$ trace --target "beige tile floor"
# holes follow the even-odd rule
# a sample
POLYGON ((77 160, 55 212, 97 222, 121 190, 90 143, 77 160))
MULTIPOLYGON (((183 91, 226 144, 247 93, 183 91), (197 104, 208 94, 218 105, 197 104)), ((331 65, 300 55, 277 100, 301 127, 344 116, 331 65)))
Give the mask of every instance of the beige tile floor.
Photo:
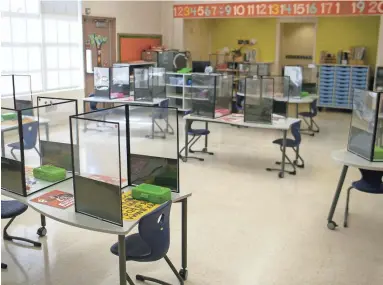
MULTIPOLYGON (((231 285, 343 285, 383 285, 383 197, 369 195, 357 192, 353 193, 351 203, 350 228, 330 231, 326 228, 326 219, 341 167, 331 160, 330 155, 332 150, 346 147, 350 115, 335 113, 320 113, 318 121, 322 132, 314 137, 304 136, 301 151, 307 166, 296 176, 288 176, 283 180, 277 178, 277 172, 270 173, 263 170, 280 157, 278 148, 270 142, 281 135, 275 132, 237 128, 220 125, 211 125, 210 149, 215 152, 215 156, 206 156, 206 162, 192 161, 181 164, 181 190, 194 192, 189 204, 189 254, 188 258, 189 278, 185 284, 196 285, 226 284, 231 285)), ((48 219, 48 236, 42 239, 43 247, 37 250, 19 246, 8 242, 2 242, 2 261, 8 263, 9 269, 2 272, 2 284, 7 285, 25 284, 58 285, 118 284, 118 259, 110 253, 109 248, 116 240, 115 236, 92 232, 60 224, 48 219)), ((150 264, 127 263, 127 267, 132 276, 140 272, 178 284, 163 260, 150 264)), ((9 232, 36 240, 35 230, 39 227, 39 215, 31 209, 16 220, 9 232)), ((170 257, 179 268, 180 262, 180 205, 174 205, 172 211, 170 257)), ((340 224, 343 217, 345 197, 343 193, 334 219, 340 224)), ((344 183, 348 184, 359 177, 357 170, 351 169, 344 183)))

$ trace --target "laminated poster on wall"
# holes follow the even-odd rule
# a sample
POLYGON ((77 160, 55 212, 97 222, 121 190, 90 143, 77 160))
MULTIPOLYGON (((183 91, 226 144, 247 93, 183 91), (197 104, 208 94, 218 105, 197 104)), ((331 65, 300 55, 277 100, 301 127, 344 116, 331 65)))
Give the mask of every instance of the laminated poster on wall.
POLYGON ((33 202, 39 203, 42 204, 61 209, 65 209, 73 205, 74 203, 74 198, 73 194, 65 192, 58 190, 54 190, 52 191, 44 194, 38 197, 31 200, 33 202))

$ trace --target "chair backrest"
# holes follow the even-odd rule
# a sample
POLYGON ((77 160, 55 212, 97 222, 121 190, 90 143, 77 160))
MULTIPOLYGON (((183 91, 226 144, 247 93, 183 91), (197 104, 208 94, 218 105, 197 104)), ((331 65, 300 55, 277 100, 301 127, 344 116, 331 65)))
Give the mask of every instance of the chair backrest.
POLYGON ((314 116, 318 115, 317 114, 317 99, 315 99, 310 105, 311 112, 313 115, 314 116))
POLYGON ((291 132, 297 145, 300 145, 301 141, 301 132, 300 134, 301 121, 297 122, 293 124, 292 124, 291 128, 291 132))
POLYGON ((169 99, 164 99, 166 100, 161 101, 159 105, 159 109, 158 107, 155 109, 154 116, 155 119, 166 119, 168 114, 168 109, 167 109, 169 105, 169 99))
MULTIPOLYGON (((91 111, 95 111, 98 110, 97 106, 97 102, 90 102, 90 109, 91 111)), ((94 95, 93 93, 88 96, 89 97, 95 97, 95 93, 94 95)))
POLYGON ((362 175, 362 179, 366 182, 371 186, 376 188, 379 189, 383 183, 382 180, 383 175, 383 171, 377 171, 371 170, 359 169, 362 175))
POLYGON ((34 122, 23 124, 23 133, 24 149, 31 149, 35 147, 37 140, 39 125, 40 124, 36 121, 34 122))
POLYGON ((170 224, 169 220, 172 201, 168 201, 153 211, 142 217, 139 222, 139 233, 141 237, 150 248, 151 250, 150 256, 153 261, 158 260, 162 258, 167 254, 170 244, 170 224))

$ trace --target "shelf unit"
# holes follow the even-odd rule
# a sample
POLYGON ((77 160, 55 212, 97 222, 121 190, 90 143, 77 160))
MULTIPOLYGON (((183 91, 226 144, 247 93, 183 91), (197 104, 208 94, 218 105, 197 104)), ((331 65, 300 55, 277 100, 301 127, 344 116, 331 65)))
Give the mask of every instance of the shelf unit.
MULTIPOLYGON (((169 98, 169 106, 178 108, 179 111, 188 111, 192 109, 192 91, 196 89, 210 89, 219 88, 218 86, 210 85, 195 85, 191 84, 192 75, 197 73, 186 73, 166 72, 166 97, 169 98)), ((202 101, 207 101, 207 99, 193 98, 193 100, 202 101)))
POLYGON ((348 65, 324 64, 319 66, 318 79, 318 88, 319 102, 318 106, 325 107, 343 109, 352 109, 352 90, 355 88, 368 90, 369 72, 370 67, 365 65, 354 65, 352 66, 348 65))
POLYGON ((169 107, 176 107, 180 111, 187 111, 191 109, 191 87, 187 85, 189 78, 191 81, 191 73, 186 74, 182 73, 170 72, 166 72, 166 97, 169 98, 169 107))

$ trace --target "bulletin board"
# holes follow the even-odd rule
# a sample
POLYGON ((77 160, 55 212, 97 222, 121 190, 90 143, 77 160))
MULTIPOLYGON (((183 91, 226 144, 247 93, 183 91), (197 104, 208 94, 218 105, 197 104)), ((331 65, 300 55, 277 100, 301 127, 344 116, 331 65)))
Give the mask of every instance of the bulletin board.
POLYGON ((144 49, 148 49, 152 46, 158 46, 162 44, 162 35, 133 34, 123 34, 119 33, 118 36, 118 62, 128 62, 141 60, 141 54, 144 49))

